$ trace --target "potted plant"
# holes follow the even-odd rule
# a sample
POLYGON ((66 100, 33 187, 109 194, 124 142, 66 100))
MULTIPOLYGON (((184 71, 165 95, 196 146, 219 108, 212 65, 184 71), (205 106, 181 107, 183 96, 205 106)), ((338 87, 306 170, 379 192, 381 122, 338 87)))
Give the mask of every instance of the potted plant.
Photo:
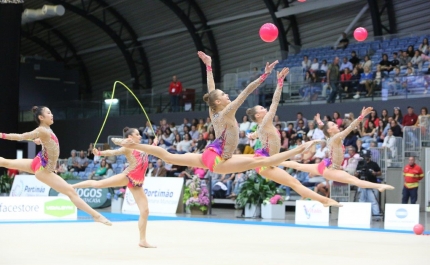
POLYGON ((80 179, 76 177, 72 174, 74 173, 68 172, 64 172, 66 173, 62 173, 61 172, 60 177, 67 181, 67 180, 80 179))
POLYGON ((262 218, 267 219, 285 219, 285 207, 284 202, 285 198, 282 196, 278 194, 275 195, 271 197, 269 197, 265 200, 264 200, 262 205, 261 206, 261 212, 262 218))
POLYGON ((239 206, 245 208, 245 217, 260 217, 261 205, 266 198, 271 197, 276 193, 276 184, 272 181, 267 180, 259 175, 253 170, 252 173, 248 175, 248 177, 243 184, 236 200, 239 206))
POLYGON ((193 176, 192 180, 187 181, 186 186, 184 191, 183 202, 185 205, 187 211, 194 215, 206 215, 209 203, 209 195, 208 190, 205 186, 201 186, 201 182, 199 176, 193 176))
MULTIPOLYGON (((123 188, 121 188, 117 190, 114 190, 113 197, 111 201, 111 212, 114 213, 121 213, 122 211, 123 200, 125 193, 125 189, 123 188)), ((107 196, 108 199, 111 199, 112 195, 111 193, 108 193, 107 196)))
POLYGON ((12 186, 14 178, 15 175, 9 175, 5 173, 4 174, 0 176, 0 196, 9 196, 12 186))

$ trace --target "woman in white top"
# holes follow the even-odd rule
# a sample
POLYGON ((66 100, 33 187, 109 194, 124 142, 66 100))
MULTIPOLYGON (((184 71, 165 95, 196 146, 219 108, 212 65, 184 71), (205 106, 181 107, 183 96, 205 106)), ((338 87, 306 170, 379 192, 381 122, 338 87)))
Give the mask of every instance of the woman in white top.
POLYGON ((313 71, 318 71, 319 67, 318 59, 316 58, 315 57, 311 65, 310 70, 313 71))
POLYGON ((187 133, 188 134, 184 134, 184 139, 180 142, 179 142, 177 146, 177 150, 178 154, 182 154, 190 152, 191 145, 193 141, 191 140, 191 136, 187 133))
POLYGON ((372 69, 372 61, 371 61, 369 56, 367 54, 364 58, 363 62, 362 63, 362 67, 364 70, 364 67, 369 67, 367 68, 372 69))
POLYGON ((249 130, 250 126, 251 123, 248 120, 248 116, 246 115, 244 115, 242 120, 243 120, 241 124, 240 122, 239 129, 240 131, 244 131, 247 132, 249 130))
POLYGON ((307 137, 310 139, 312 139, 313 135, 315 131, 315 125, 313 121, 309 121, 308 124, 309 132, 308 130, 307 137))
POLYGON ((424 38, 422 43, 420 45, 418 49, 422 53, 427 55, 429 52, 429 46, 428 39, 426 38, 424 38))
POLYGON ((326 72, 327 72, 328 68, 327 61, 325 60, 323 60, 321 65, 320 66, 320 70, 326 72))
POLYGON ((171 132, 170 128, 166 128, 162 136, 162 138, 165 142, 166 146, 168 144, 172 144, 175 138, 175 135, 171 132))
POLYGON ((422 69, 423 61, 422 63, 421 51, 417 50, 416 49, 414 56, 411 60, 411 62, 414 67, 418 67, 418 70, 421 71, 422 69))

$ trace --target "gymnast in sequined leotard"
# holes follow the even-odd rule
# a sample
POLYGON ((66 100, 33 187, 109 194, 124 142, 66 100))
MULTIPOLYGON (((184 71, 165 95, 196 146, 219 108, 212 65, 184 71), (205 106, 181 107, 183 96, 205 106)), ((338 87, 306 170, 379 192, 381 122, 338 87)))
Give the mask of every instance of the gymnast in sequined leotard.
MULTIPOLYGON (((279 153, 281 145, 281 139, 278 131, 275 127, 272 122, 275 115, 283 88, 283 81, 289 71, 289 68, 284 68, 277 76, 278 80, 277 87, 273 96, 269 111, 265 108, 261 106, 256 106, 247 110, 247 114, 253 122, 257 122, 258 126, 257 131, 249 136, 249 137, 254 139, 259 138, 262 144, 262 148, 255 150, 255 157, 267 157, 279 153)), ((304 198, 309 198, 320 202, 325 206, 342 206, 335 201, 329 198, 320 195, 312 191, 308 188, 302 185, 298 180, 294 178, 284 170, 277 167, 261 167, 255 169, 257 173, 264 177, 289 187, 293 189, 304 198)))
POLYGON ((53 115, 48 107, 33 107, 34 118, 39 127, 31 132, 20 134, 11 134, 1 133, 1 137, 2 139, 19 141, 30 140, 42 145, 42 149, 34 159, 8 159, 0 158, 0 167, 20 170, 35 175, 38 180, 46 184, 57 191, 68 196, 73 203, 80 209, 86 212, 92 216, 96 222, 100 222, 106 225, 112 225, 110 221, 93 209, 79 197, 75 190, 63 179, 55 173, 56 166, 59 154, 59 143, 57 137, 50 128, 53 123, 53 115))
MULTIPOLYGON (((109 178, 97 181, 93 180, 89 180, 77 183, 72 186, 75 188, 99 188, 120 187, 127 186, 132 194, 140 212, 140 217, 138 222, 138 226, 140 231, 140 239, 139 246, 147 248, 151 248, 154 247, 147 242, 146 237, 146 229, 149 212, 147 197, 142 188, 144 181, 144 179, 148 165, 148 155, 137 150, 129 149, 123 147, 116 150, 111 150, 99 151, 94 148, 93 151, 94 155, 107 157, 108 156, 115 156, 124 155, 130 165, 122 172, 109 178)), ((123 130, 124 138, 129 139, 135 142, 140 142, 141 138, 142 138, 138 130, 134 128, 125 127, 123 130)), ((157 145, 157 139, 153 144, 157 145)))
POLYGON ((308 172, 316 176, 322 176, 326 179, 336 181, 336 182, 352 184, 361 188, 370 188, 377 189, 381 192, 385 191, 386 189, 391 190, 395 188, 389 185, 374 183, 362 180, 349 174, 348 172, 341 170, 341 165, 344 159, 344 151, 343 140, 363 119, 366 116, 374 109, 370 107, 367 108, 363 108, 361 115, 342 131, 340 131, 336 123, 331 122, 323 123, 320 119, 319 114, 317 114, 316 118, 318 125, 324 125, 323 130, 326 137, 329 138, 327 146, 330 151, 329 154, 329 158, 325 159, 318 164, 301 164, 291 161, 281 163, 283 166, 301 171, 308 172))
POLYGON ((311 142, 293 150, 288 151, 269 157, 260 157, 256 158, 243 156, 232 156, 233 152, 237 147, 239 139, 239 130, 235 115, 237 110, 244 101, 266 78, 271 72, 277 63, 277 61, 271 64, 267 63, 265 69, 265 73, 247 86, 238 96, 234 101, 230 101, 228 95, 222 91, 215 88, 211 65, 211 58, 202 52, 198 52, 199 56, 206 65, 207 69, 207 80, 209 93, 205 94, 204 99, 210 107, 209 111, 210 115, 217 139, 204 150, 203 154, 185 153, 187 154, 172 154, 160 147, 138 144, 134 143, 129 140, 117 139, 113 138, 112 141, 116 144, 123 146, 127 148, 140 150, 155 156, 171 164, 196 167, 201 168, 206 168, 216 173, 224 174, 236 172, 240 172, 263 166, 277 165, 289 158, 304 151, 314 143, 311 142))

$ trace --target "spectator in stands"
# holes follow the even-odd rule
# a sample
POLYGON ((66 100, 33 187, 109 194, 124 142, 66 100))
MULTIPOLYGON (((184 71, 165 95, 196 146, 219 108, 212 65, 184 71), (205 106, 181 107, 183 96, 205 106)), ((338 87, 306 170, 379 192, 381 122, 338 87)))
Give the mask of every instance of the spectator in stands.
POLYGON ((344 70, 344 69, 348 68, 350 72, 351 72, 353 68, 353 64, 350 62, 349 62, 347 57, 345 57, 344 56, 343 61, 340 66, 340 72, 343 72, 344 70))
POLYGON ((352 146, 356 148, 356 142, 358 138, 358 137, 352 130, 345 138, 343 141, 343 145, 346 147, 352 146))
POLYGON ((305 72, 309 70, 311 66, 311 61, 307 58, 309 57, 305 55, 303 58, 302 64, 303 72, 305 72))
POLYGON ((319 66, 318 59, 316 58, 314 58, 310 68, 309 71, 311 72, 315 72, 319 70, 319 66))
POLYGON ((351 72, 355 66, 359 64, 360 63, 360 59, 357 56, 356 51, 352 51, 351 54, 351 58, 349 60, 350 63, 352 63, 353 67, 351 70, 350 68, 351 72))
POLYGON ((300 125, 298 125, 299 121, 303 121, 306 125, 308 122, 308 121, 303 115, 301 112, 298 112, 296 118, 297 118, 294 125, 294 128, 296 128, 300 125))
POLYGON ((429 47, 428 38, 424 38, 422 42, 419 46, 418 50, 423 54, 424 54, 428 55, 429 53, 429 47))
POLYGON ((80 153, 79 157, 78 157, 73 165, 73 167, 74 171, 78 172, 85 171, 85 170, 88 165, 89 161, 87 157, 86 158, 85 153, 82 149, 80 152, 80 153))
POLYGON ((416 50, 414 55, 411 60, 411 62, 413 66, 413 67, 418 68, 418 69, 421 73, 422 69, 423 61, 422 62, 421 52, 418 50, 416 50))
MULTIPOLYGON (((178 134, 175 135, 175 139, 172 144, 173 145, 171 145, 165 149, 171 153, 178 153, 177 151, 177 147, 178 145, 181 141, 181 136, 178 134)), ((164 140, 163 141, 164 143, 164 140)))
POLYGON ((356 141, 356 153, 360 155, 360 157, 364 157, 364 150, 365 150, 362 145, 362 141, 358 138, 356 141))
POLYGON ((369 56, 367 54, 364 58, 362 65, 361 63, 362 67, 362 68, 367 67, 370 69, 372 69, 372 61, 371 61, 369 56))
POLYGON ((328 69, 328 65, 326 60, 323 60, 320 66, 320 71, 323 71, 321 72, 326 73, 328 69))
POLYGON ((406 165, 403 171, 404 181, 404 185, 402 195, 402 204, 408 204, 409 199, 410 197, 410 200, 411 204, 415 204, 417 200, 418 194, 419 181, 423 180, 424 175, 423 171, 421 167, 415 163, 415 157, 411 156, 410 158, 409 156, 409 161, 408 165, 406 165))
POLYGON ((374 126, 374 129, 379 123, 379 118, 376 110, 374 109, 373 109, 369 116, 369 117, 364 123, 364 128, 368 128, 368 125, 370 121, 372 121, 374 126))
POLYGON ((89 147, 87 151, 87 157, 89 160, 93 160, 94 158, 94 154, 92 154, 92 151, 94 147, 93 148, 93 143, 91 143, 90 142, 89 147))
POLYGON ((391 125, 390 128, 393 132, 393 135, 396 137, 403 137, 402 129, 401 128, 398 124, 396 120, 393 119, 390 124, 391 125))
POLYGON ((153 173, 155 169, 153 163, 149 162, 148 165, 147 171, 146 173, 146 177, 153 177, 153 173))
POLYGON ((192 148, 191 151, 195 153, 202 153, 205 148, 207 144, 207 141, 203 138, 203 134, 199 134, 199 138, 197 142, 192 144, 192 148))
POLYGON ((392 95, 397 95, 398 93, 402 88, 402 78, 400 73, 400 69, 399 67, 395 67, 394 70, 394 76, 387 81, 388 83, 389 90, 391 91, 392 95))
POLYGON ((354 115, 351 111, 350 113, 345 113, 344 118, 342 122, 342 126, 346 128, 347 127, 355 120, 354 115))
POLYGON ((382 82, 384 78, 386 78, 387 74, 386 76, 385 72, 382 72, 381 67, 381 65, 377 65, 376 70, 373 76, 374 76, 374 79, 372 87, 372 91, 371 96, 373 95, 373 91, 376 90, 381 90, 382 86, 382 82))
POLYGON ((333 122, 337 124, 337 126, 340 126, 338 127, 342 126, 343 121, 339 112, 337 111, 336 110, 333 114, 333 122))
MULTIPOLYGON (((381 170, 379 165, 375 162, 371 160, 371 155, 368 151, 364 156, 364 161, 360 162, 357 168, 357 172, 356 172, 355 176, 359 178, 373 183, 377 183, 377 177, 381 175, 381 170)), ((359 188, 360 194, 359 202, 371 202, 372 214, 374 216, 378 216, 380 213, 379 200, 378 202, 379 195, 379 191, 376 189, 371 189, 359 188)))
POLYGON ((73 167, 76 162, 77 159, 76 154, 76 150, 72 150, 71 153, 71 157, 68 158, 67 162, 67 166, 69 171, 72 170, 73 167))
POLYGON ((391 117, 388 117, 388 121, 384 128, 383 133, 384 138, 386 135, 387 137, 388 129, 392 128, 391 127, 391 121, 393 121, 393 117, 389 116, 391 117))
POLYGON ((403 117, 402 126, 414 126, 416 123, 418 119, 418 117, 414 112, 414 110, 412 106, 408 106, 407 109, 408 113, 403 117))
POLYGON ((350 81, 350 87, 348 90, 352 92, 353 91, 357 92, 355 93, 357 94, 352 97, 355 99, 361 98, 360 97, 360 92, 362 92, 364 91, 362 87, 364 86, 360 85, 361 74, 359 72, 357 67, 356 66, 353 70, 350 81))
POLYGON ((142 131, 142 136, 145 140, 146 139, 154 137, 154 132, 156 129, 156 128, 153 124, 152 126, 150 125, 154 123, 152 121, 151 123, 148 121, 147 120, 145 128, 142 131))
POLYGON ((331 92, 329 97, 327 101, 327 103, 334 103, 338 92, 339 80, 340 76, 339 65, 339 58, 335 56, 333 63, 329 65, 327 72, 327 85, 331 88, 331 92))
POLYGON ((316 125, 316 127, 312 136, 312 140, 320 140, 325 139, 325 138, 324 134, 322 130, 323 126, 320 125, 316 125))
POLYGON ((408 56, 408 52, 406 51, 404 51, 401 56, 399 60, 400 64, 398 65, 400 65, 400 69, 402 69, 407 68, 408 64, 411 60, 411 57, 408 56))
POLYGON ((313 160, 318 159, 316 158, 323 159, 329 157, 329 150, 327 146, 325 141, 323 141, 319 144, 321 145, 317 148, 316 147, 316 151, 311 160, 313 160))
POLYGON ((309 129, 309 128, 306 127, 307 124, 305 124, 304 120, 299 120, 298 122, 298 126, 296 128, 296 137, 302 139, 303 139, 303 135, 305 135, 308 133, 309 129))
POLYGON ((172 144, 175 139, 175 135, 171 132, 170 128, 166 128, 164 131, 164 132, 161 137, 164 141, 164 143, 168 146, 172 144))
POLYGON ((184 134, 183 139, 183 140, 179 142, 176 148, 178 154, 182 154, 190 152, 191 146, 191 144, 193 143, 193 139, 192 141, 190 134, 186 133, 188 134, 184 134))
MULTIPOLYGON (((281 145, 280 149, 282 153, 283 152, 287 150, 288 150, 289 146, 289 139, 287 133, 287 131, 283 130, 281 132, 281 145)), ((253 147, 254 150, 257 148, 253 147)))
POLYGON ((384 53, 382 56, 382 59, 379 64, 380 65, 380 69, 381 71, 385 71, 389 73, 393 68, 393 66, 392 66, 390 61, 388 59, 388 55, 384 53))
POLYGON ((167 171, 164 165, 165 165, 164 161, 163 161, 160 159, 158 159, 156 163, 157 163, 157 167, 153 172, 154 177, 166 177, 167 175, 167 171))
POLYGON ((413 56, 414 58, 415 53, 413 45, 409 45, 406 52, 407 52, 408 57, 412 58, 413 56))
POLYGON ((376 128, 376 137, 375 137, 378 143, 381 142, 383 142, 384 138, 383 132, 385 127, 383 122, 380 118, 378 126, 376 128))
MULTIPOLYGON (((366 97, 369 97, 373 91, 373 75, 368 67, 366 67, 365 66, 364 71, 361 75, 360 82, 360 84, 365 86, 367 92, 366 97)), ((360 97, 358 93, 354 98, 358 99, 360 97)))
POLYGON ((403 118, 402 112, 400 108, 401 107, 394 107, 393 119, 399 124, 402 124, 403 118))
POLYGON ((389 129, 387 133, 387 135, 384 139, 382 146, 384 148, 390 149, 389 150, 388 154, 390 158, 393 158, 395 155, 397 151, 396 150, 396 140, 391 129, 389 129))
POLYGON ((338 48, 345 49, 346 49, 349 44, 349 39, 347 38, 347 34, 343 32, 342 34, 342 38, 339 42, 336 48, 334 49, 340 49, 338 48))
POLYGON ((342 90, 340 91, 347 93, 347 97, 351 91, 352 93, 351 80, 352 75, 350 72, 349 68, 345 68, 340 80, 341 80, 340 85, 341 83, 342 90))
POLYGON ((189 133, 191 137, 191 140, 196 141, 198 140, 199 136, 199 131, 198 133, 197 129, 195 125, 193 125, 192 124, 191 129, 189 133))
MULTIPOLYGON (((111 164, 107 164, 105 159, 102 159, 100 163, 100 167, 95 171, 94 171, 90 174, 89 179, 100 179, 106 175, 107 173, 108 168, 110 165, 111 164)), ((92 150, 91 151, 92 153, 92 150)))
POLYGON ((242 131, 248 132, 251 123, 249 122, 248 117, 247 115, 244 115, 242 119, 242 123, 239 124, 239 130, 242 131))
POLYGON ((425 130, 428 130, 430 115, 428 112, 428 111, 427 107, 422 107, 420 111, 420 115, 419 115, 416 123, 415 126, 419 126, 422 127, 422 134, 424 135, 429 132, 425 130))
POLYGON ((398 57, 398 56, 397 52, 395 52, 392 54, 393 58, 391 61, 391 66, 393 70, 394 68, 399 66, 400 64, 400 62, 397 57, 398 57))
POLYGON ((177 81, 177 76, 173 76, 172 78, 172 82, 170 84, 169 88, 169 92, 171 99, 171 111, 174 112, 178 112, 179 110, 179 98, 182 92, 182 84, 178 79, 177 81))
POLYGON ((355 175, 356 169, 359 162, 360 161, 362 160, 359 153, 356 153, 356 148, 353 146, 349 146, 347 150, 347 159, 346 157, 342 165, 342 169, 347 172, 351 175, 355 175))
POLYGON ((388 122, 388 119, 389 117, 387 109, 383 109, 381 112, 381 116, 380 116, 379 120, 383 122, 383 128, 385 128, 388 122))

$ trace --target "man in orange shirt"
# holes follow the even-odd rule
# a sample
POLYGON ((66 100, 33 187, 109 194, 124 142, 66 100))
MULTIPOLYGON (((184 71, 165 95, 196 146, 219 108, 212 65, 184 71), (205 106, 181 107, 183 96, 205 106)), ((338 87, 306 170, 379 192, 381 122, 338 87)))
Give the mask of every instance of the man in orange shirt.
POLYGON ((424 176, 422 168, 419 165, 415 164, 415 157, 410 156, 412 157, 409 157, 409 161, 408 165, 406 165, 403 172, 404 180, 404 186, 402 196, 403 194, 402 200, 402 204, 408 204, 409 198, 411 199, 411 204, 415 204, 417 200, 418 194, 418 190, 419 182, 424 176))
POLYGON ((174 76, 172 77, 172 81, 170 84, 169 88, 169 92, 171 99, 171 111, 174 112, 178 112, 179 110, 179 98, 182 92, 182 85, 180 81, 178 81, 176 76, 174 76))

